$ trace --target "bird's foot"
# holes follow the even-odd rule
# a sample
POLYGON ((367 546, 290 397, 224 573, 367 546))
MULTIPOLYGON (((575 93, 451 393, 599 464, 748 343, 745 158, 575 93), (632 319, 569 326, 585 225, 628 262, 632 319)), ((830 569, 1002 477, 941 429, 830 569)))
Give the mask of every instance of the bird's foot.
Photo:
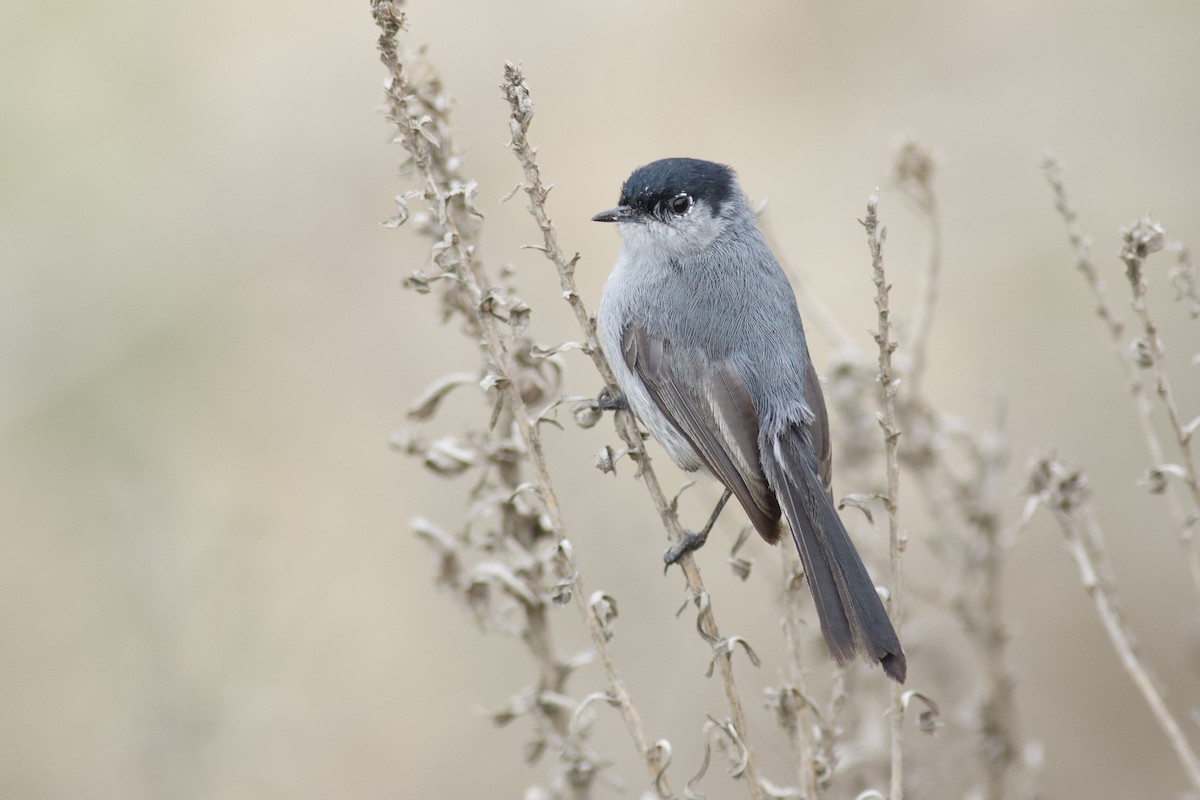
POLYGON ((613 411, 628 410, 629 406, 624 396, 620 394, 614 395, 610 392, 609 387, 606 386, 601 389, 596 401, 598 407, 603 411, 613 411))
POLYGON ((732 494, 731 490, 726 488, 703 529, 698 533, 684 529, 684 534, 680 541, 663 554, 665 564, 664 573, 685 554, 696 550, 704 545, 722 510, 732 494))
POLYGON ((663 558, 665 565, 664 572, 672 565, 676 564, 686 554, 697 550, 704 545, 712 526, 708 526, 699 533, 686 530, 679 542, 665 552, 663 558))

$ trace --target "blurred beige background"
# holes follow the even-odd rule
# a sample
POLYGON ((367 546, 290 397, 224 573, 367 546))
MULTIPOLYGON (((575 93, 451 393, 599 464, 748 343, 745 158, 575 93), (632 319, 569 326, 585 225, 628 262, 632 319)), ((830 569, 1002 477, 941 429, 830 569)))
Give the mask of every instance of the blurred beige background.
MULTIPOLYGON (((382 76, 367 2, 169 4, 129 0, 112 4, 11 2, 0 6, 0 660, 0 795, 15 798, 516 797, 547 772, 522 765, 523 722, 498 731, 476 709, 498 707, 531 676, 526 656, 512 640, 483 636, 433 584, 432 557, 407 527, 417 513, 453 526, 464 488, 437 480, 385 446, 416 392, 445 371, 476 368, 476 356, 453 330, 438 327, 435 304, 398 286, 427 255, 410 230, 386 231, 401 153, 379 113, 382 76)), ((520 201, 498 202, 518 180, 498 87, 504 59, 523 62, 538 104, 534 132, 563 245, 582 252, 580 287, 593 307, 618 242, 612 228, 590 224, 634 166, 668 154, 707 157, 734 164, 750 194, 770 201, 767 217, 781 252, 849 331, 859 334, 875 319, 860 218, 868 193, 886 179, 894 134, 913 130, 940 150, 945 274, 927 384, 940 407, 978 421, 992 383, 1010 396, 1013 464, 1006 496, 1014 519, 1027 456, 1050 445, 1089 470, 1122 580, 1129 619, 1182 719, 1198 697, 1197 607, 1159 502, 1134 485, 1146 466, 1128 398, 1035 163, 1040 147, 1056 150, 1118 307, 1125 309, 1116 228, 1150 209, 1173 237, 1200 247, 1200 10, 1191 3, 949 3, 683 2, 412 2, 412 40, 427 43, 452 95, 469 171, 479 182, 488 262, 512 263, 536 313, 533 334, 548 345, 574 333, 541 256, 518 248, 537 237, 520 201)), ((1040 517, 1013 549, 1008 584, 1023 733, 1043 747, 1047 797, 1167 796, 1185 787, 1177 764, 1105 640, 1055 529, 1040 517)), ((704 712, 725 714, 689 618, 674 619, 682 584, 657 566, 664 544, 641 487, 591 470, 591 453, 613 437, 608 427, 550 435, 567 516, 590 586, 610 590, 623 605, 616 648, 652 735, 677 741, 682 774, 692 771, 704 712)), ((750 705, 779 668, 772 584, 779 556, 755 544, 759 579, 735 585, 721 561, 739 521, 731 518, 701 557, 726 631, 747 635, 766 659, 760 675, 742 665, 750 705)), ((920 220, 885 186, 880 210, 890 230, 887 263, 905 308, 926 246, 920 220)), ((1162 256, 1150 272, 1183 407, 1200 413, 1200 381, 1187 362, 1200 337, 1169 300, 1162 256)), ((788 749, 769 717, 756 710, 751 735, 780 782, 788 749)), ((631 753, 614 717, 601 717, 596 742, 627 766, 631 753)), ((568 357, 574 391, 592 393, 598 385, 581 359, 568 357)), ((564 613, 564 640, 581 645, 573 612, 564 613)), ((571 685, 581 695, 600 686, 593 671, 571 685)), ((914 671, 913 682, 936 696, 942 687, 914 671)), ((637 790, 642 774, 619 771, 637 790)))

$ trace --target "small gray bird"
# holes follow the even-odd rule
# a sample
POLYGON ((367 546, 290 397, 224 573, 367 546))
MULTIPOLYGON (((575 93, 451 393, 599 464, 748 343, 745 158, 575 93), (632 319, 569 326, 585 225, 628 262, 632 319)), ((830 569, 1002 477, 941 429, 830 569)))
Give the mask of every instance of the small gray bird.
POLYGON ((595 216, 594 221, 618 223, 625 242, 603 292, 597 316, 601 344, 615 372, 622 398, 606 398, 605 407, 629 407, 680 468, 714 475, 727 489, 705 528, 665 554, 668 564, 702 543, 730 495, 736 495, 760 535, 772 545, 780 540, 785 518, 802 560, 826 642, 838 664, 844 664, 860 654, 902 684, 906 673, 906 657, 872 581, 837 512, 832 499, 829 425, 821 387, 811 362, 793 290, 758 229, 730 167, 697 159, 671 158, 638 167, 624 183, 618 206, 595 216))

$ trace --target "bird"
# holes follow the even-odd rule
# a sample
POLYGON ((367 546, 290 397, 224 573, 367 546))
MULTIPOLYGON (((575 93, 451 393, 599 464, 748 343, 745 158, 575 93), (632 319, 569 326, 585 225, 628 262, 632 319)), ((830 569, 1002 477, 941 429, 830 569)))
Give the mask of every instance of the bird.
POLYGON ((716 478, 726 488, 705 529, 691 533, 663 556, 668 565, 702 544, 730 496, 735 496, 762 538, 772 545, 781 541, 785 521, 800 557, 825 639, 833 659, 842 666, 860 656, 899 683, 906 681, 906 656, 874 584, 839 515, 832 496, 829 420, 820 384, 811 359, 793 288, 766 242, 731 167, 695 158, 666 158, 636 168, 622 186, 618 205, 592 217, 597 222, 616 223, 624 242, 605 284, 595 317, 599 342, 614 371, 619 396, 601 392, 601 408, 630 410, 679 467, 716 478))

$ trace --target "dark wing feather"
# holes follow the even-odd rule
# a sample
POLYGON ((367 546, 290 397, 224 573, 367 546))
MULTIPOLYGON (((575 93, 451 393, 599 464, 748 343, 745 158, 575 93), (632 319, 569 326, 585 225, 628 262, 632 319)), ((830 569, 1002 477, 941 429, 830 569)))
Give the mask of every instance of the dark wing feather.
POLYGON ((642 326, 633 323, 625 331, 622 343, 623 354, 628 366, 641 379, 660 412, 686 439, 708 470, 733 492, 764 539, 773 544, 779 540, 781 511, 762 470, 758 441, 758 416, 746 386, 729 361, 714 361, 699 348, 679 345, 650 337, 642 326))

